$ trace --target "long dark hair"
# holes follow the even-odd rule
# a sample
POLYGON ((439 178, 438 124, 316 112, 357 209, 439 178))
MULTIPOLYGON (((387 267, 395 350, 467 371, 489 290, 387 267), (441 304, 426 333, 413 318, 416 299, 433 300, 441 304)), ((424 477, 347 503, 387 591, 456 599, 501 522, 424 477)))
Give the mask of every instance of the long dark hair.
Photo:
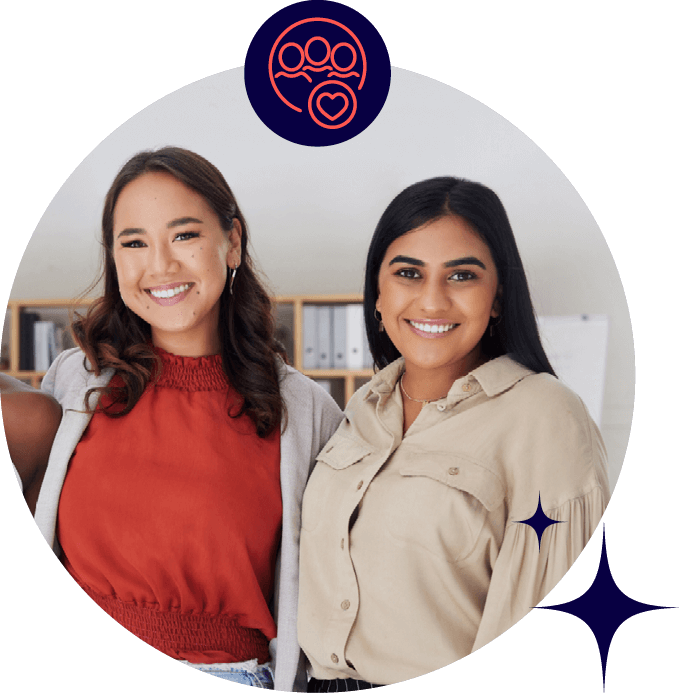
POLYGON ((397 195, 380 218, 370 244, 366 265, 364 289, 364 316, 371 353, 377 367, 382 368, 401 356, 386 332, 380 332, 374 313, 378 296, 378 276, 383 259, 390 244, 401 236, 427 223, 448 215, 460 217, 469 224, 490 249, 498 274, 498 283, 501 288, 499 321, 493 323, 493 336, 487 328, 481 340, 482 353, 491 358, 508 353, 518 362, 536 372, 544 372, 555 375, 541 343, 526 276, 507 214, 498 196, 484 185, 454 177, 437 177, 413 184, 397 195))
POLYGON ((102 220, 102 238, 104 295, 93 303, 84 317, 77 316, 73 325, 74 336, 98 375, 104 367, 113 367, 124 383, 124 388, 94 388, 87 393, 87 401, 96 392, 107 393, 114 405, 103 410, 110 416, 123 416, 133 408, 157 369, 159 362, 150 345, 151 331, 150 325, 126 307, 121 298, 113 255, 113 220, 116 203, 121 192, 130 183, 149 171, 169 173, 185 185, 200 194, 215 212, 224 231, 230 231, 236 218, 241 224, 241 258, 232 296, 227 285, 220 298, 219 331, 223 368, 229 381, 242 398, 242 406, 231 414, 236 417, 245 414, 255 423, 258 435, 264 437, 279 425, 284 414, 284 405, 279 387, 277 361, 284 350, 275 339, 271 300, 258 277, 249 254, 247 225, 229 186, 218 169, 198 154, 176 147, 166 147, 155 151, 146 151, 136 154, 121 168, 106 196, 102 220))

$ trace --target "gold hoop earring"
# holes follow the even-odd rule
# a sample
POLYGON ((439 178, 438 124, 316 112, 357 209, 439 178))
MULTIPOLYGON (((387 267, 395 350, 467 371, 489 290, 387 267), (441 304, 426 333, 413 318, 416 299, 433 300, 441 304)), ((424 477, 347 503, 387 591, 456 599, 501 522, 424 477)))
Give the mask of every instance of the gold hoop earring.
POLYGON ((379 316, 378 318, 377 310, 375 307, 374 312, 374 316, 376 320, 377 320, 379 324, 378 327, 378 331, 380 332, 384 332, 385 330, 383 322, 379 316))

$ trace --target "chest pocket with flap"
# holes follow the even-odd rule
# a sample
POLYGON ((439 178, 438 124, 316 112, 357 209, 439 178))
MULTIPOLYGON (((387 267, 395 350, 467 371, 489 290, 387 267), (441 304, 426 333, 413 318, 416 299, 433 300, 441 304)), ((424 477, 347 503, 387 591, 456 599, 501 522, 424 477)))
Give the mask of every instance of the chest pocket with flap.
POLYGON ((468 457, 442 452, 418 452, 408 451, 402 460, 394 460, 398 476, 392 488, 395 499, 390 499, 385 519, 389 533, 400 542, 420 546, 450 562, 462 560, 472 551, 483 529, 492 525, 489 515, 502 507, 505 497, 505 488, 499 476, 485 466, 468 457))
POLYGON ((354 488, 352 481, 355 475, 352 466, 360 462, 368 455, 374 451, 372 447, 358 439, 338 431, 328 442, 316 458, 317 462, 311 475, 304 494, 302 510, 302 528, 310 531, 316 528, 321 516, 333 517, 333 511, 341 502, 343 494, 353 492, 354 488))

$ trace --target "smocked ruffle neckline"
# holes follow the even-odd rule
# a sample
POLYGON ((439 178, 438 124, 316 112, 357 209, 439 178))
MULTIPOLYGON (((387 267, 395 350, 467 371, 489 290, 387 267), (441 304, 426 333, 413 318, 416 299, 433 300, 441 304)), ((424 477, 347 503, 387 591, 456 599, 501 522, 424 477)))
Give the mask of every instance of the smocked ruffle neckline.
POLYGON ((227 390, 229 385, 227 377, 222 368, 222 358, 220 354, 197 357, 190 357, 174 355, 157 346, 152 345, 153 352, 160 357, 162 367, 158 378, 154 381, 155 386, 190 391, 210 391, 227 390))

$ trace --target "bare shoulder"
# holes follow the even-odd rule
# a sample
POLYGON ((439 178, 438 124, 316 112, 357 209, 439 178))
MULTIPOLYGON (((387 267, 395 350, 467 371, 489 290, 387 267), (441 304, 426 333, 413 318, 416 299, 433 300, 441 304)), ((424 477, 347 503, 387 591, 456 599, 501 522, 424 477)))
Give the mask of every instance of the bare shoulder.
POLYGON ((52 444, 61 421, 62 409, 58 402, 50 395, 26 386, 9 381, 5 375, 2 379, 1 397, 2 417, 10 456, 21 478, 27 502, 33 511, 39 489, 47 464, 52 444))
POLYGON ((52 396, 17 382, 10 383, 5 375, 2 379, 1 400, 3 421, 11 454, 13 447, 17 453, 19 448, 28 451, 43 447, 44 444, 51 444, 62 417, 62 407, 52 396))
POLYGON ((50 395, 34 388, 24 382, 1 373, 0 374, 0 395, 3 403, 11 403, 12 408, 18 407, 30 411, 30 407, 35 407, 38 414, 43 414, 47 416, 55 415, 58 411, 59 419, 61 415, 61 407, 56 400, 50 395))
POLYGON ((7 430, 8 424, 14 428, 29 428, 37 433, 47 433, 51 431, 55 433, 61 420, 62 412, 61 406, 54 397, 45 393, 31 388, 30 390, 19 389, 11 391, 1 390, 2 413, 4 423, 7 430))

